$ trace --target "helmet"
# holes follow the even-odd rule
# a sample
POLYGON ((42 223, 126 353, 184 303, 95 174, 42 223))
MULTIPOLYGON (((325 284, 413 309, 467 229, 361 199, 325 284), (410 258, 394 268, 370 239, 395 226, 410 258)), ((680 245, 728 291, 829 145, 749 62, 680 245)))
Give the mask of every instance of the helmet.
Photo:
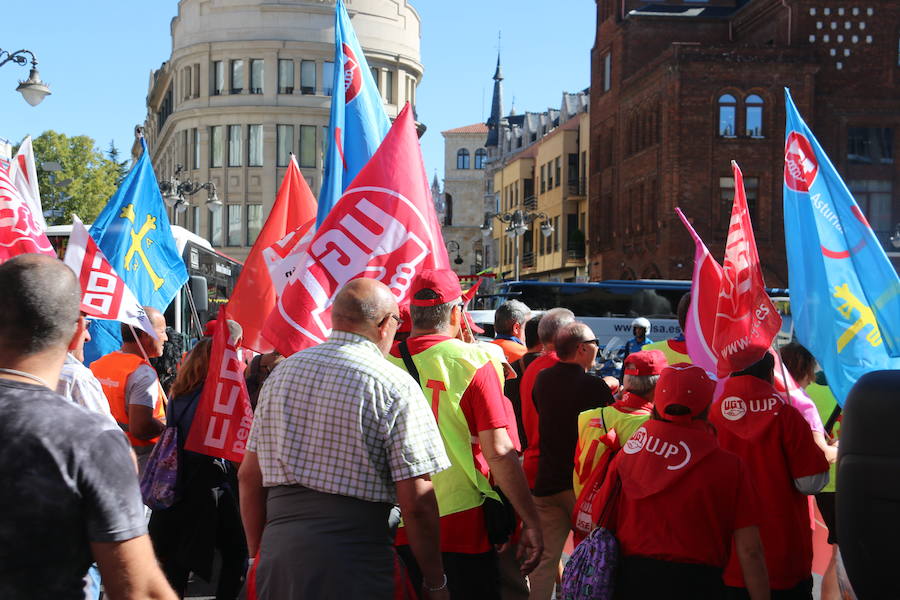
POLYGON ((639 327, 649 331, 650 327, 650 323, 647 318, 642 317, 638 317, 632 321, 631 328, 639 327))

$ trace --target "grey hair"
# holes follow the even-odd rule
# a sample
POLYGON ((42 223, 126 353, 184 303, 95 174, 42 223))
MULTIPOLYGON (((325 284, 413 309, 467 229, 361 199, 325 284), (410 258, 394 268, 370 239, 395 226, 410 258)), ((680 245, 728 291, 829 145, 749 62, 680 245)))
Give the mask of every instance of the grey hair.
POLYGON ((513 327, 517 324, 522 325, 530 314, 530 310, 528 306, 521 301, 513 299, 503 303, 495 312, 494 321, 495 333, 503 335, 512 335, 513 327))
POLYGON ((569 309, 557 307, 549 310, 543 314, 538 327, 538 333, 541 343, 546 345, 553 344, 558 331, 564 326, 575 321, 574 313, 569 309))
POLYGON ((640 395, 645 395, 654 390, 659 379, 659 375, 652 375, 642 376, 625 374, 623 380, 623 386, 625 390, 640 395))
POLYGON ((433 306, 420 306, 410 305, 410 315, 414 328, 426 330, 434 330, 443 329, 449 327, 452 310, 455 305, 459 304, 458 299, 453 301, 433 306))
POLYGON ((576 321, 565 325, 559 330, 555 338, 555 347, 558 357, 563 360, 567 360, 572 358, 576 355, 579 345, 584 341, 586 336, 590 339, 595 336, 589 326, 581 322, 576 321))

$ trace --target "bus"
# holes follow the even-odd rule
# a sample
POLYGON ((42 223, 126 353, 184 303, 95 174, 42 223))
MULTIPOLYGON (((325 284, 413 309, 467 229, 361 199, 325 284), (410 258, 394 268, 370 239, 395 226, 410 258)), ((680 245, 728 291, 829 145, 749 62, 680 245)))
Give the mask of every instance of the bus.
MULTIPOLYGON (((475 322, 484 327, 489 324, 493 332, 493 310, 508 299, 521 300, 534 312, 547 310, 554 307, 563 307, 572 310, 576 317, 590 326, 597 336, 602 347, 615 338, 625 341, 632 337, 631 323, 635 317, 646 317, 652 325, 647 337, 657 342, 681 334, 676 312, 679 299, 692 288, 690 280, 665 280, 639 279, 635 280, 606 280, 594 282, 580 282, 510 281, 497 283, 493 294, 486 300, 490 310, 472 311, 475 322)), ((786 302, 787 289, 770 288, 767 293, 787 312, 786 302)))
MULTIPOLYGON (((243 265, 238 261, 214 249, 207 240, 179 226, 173 225, 171 229, 177 248, 185 264, 189 277, 188 283, 182 287, 165 312, 167 324, 176 331, 190 337, 202 337, 202 326, 211 318, 215 318, 220 305, 227 302, 235 286, 243 265)), ((48 227, 46 234, 60 259, 64 257, 72 225, 56 225, 48 227)))

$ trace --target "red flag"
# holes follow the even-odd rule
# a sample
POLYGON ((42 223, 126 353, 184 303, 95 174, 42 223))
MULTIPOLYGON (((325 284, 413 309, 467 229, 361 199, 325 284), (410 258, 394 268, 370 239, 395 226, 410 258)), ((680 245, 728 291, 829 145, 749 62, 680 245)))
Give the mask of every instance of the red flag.
POLYGON ((325 340, 331 328, 330 307, 336 293, 346 282, 359 277, 370 277, 382 281, 391 288, 400 303, 406 302, 412 278, 422 268, 449 268, 449 260, 437 222, 411 111, 408 104, 399 115, 379 148, 349 187, 318 229, 309 245, 303 263, 295 270, 267 321, 263 334, 282 354, 287 355, 325 340))
POLYGON ((694 277, 692 283, 692 303, 687 329, 693 333, 687 336, 689 353, 693 348, 698 355, 690 354, 695 363, 708 370, 711 361, 719 378, 749 366, 759 360, 770 347, 781 326, 781 318, 766 291, 746 200, 741 172, 736 163, 732 162, 735 184, 735 196, 726 244, 724 267, 719 267, 685 217, 677 211, 694 239, 696 246, 694 277))
POLYGON ((253 416, 244 377, 245 366, 238 356, 236 348, 228 333, 227 320, 230 316, 224 307, 220 309, 212 344, 208 373, 200 401, 184 446, 186 450, 238 462, 243 461, 253 416))
POLYGON ((277 295, 266 262, 265 251, 291 232, 315 222, 317 208, 315 199, 299 169, 293 154, 271 211, 249 254, 227 306, 229 316, 243 327, 243 346, 264 354, 273 350, 272 346, 261 335, 266 317, 275 308, 277 295))
POLYGON ((10 173, 10 162, 6 160, 0 160, 0 263, 17 255, 27 253, 40 253, 56 257, 56 253, 40 226, 36 223, 29 205, 22 197, 12 181, 10 173))

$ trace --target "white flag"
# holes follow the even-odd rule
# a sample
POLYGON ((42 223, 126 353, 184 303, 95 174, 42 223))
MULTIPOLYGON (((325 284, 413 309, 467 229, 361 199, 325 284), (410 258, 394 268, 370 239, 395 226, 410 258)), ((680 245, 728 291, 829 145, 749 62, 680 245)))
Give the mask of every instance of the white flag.
POLYGON ((31 210, 33 221, 42 231, 46 231, 47 225, 44 218, 34 157, 31 136, 27 136, 22 142, 16 155, 10 163, 10 176, 22 199, 25 200, 31 210))

